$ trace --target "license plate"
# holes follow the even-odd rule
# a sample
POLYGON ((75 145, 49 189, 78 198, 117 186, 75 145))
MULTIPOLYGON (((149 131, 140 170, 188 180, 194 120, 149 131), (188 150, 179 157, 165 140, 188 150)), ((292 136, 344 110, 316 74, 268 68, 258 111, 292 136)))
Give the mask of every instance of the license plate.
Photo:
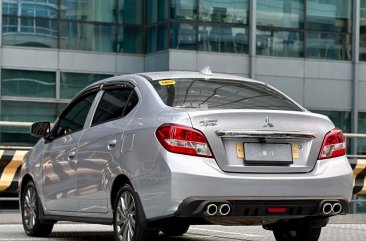
POLYGON ((293 163, 292 148, 291 144, 284 144, 262 143, 244 143, 244 152, 245 154, 244 159, 245 163, 250 164, 263 164, 284 165, 288 165, 293 163))

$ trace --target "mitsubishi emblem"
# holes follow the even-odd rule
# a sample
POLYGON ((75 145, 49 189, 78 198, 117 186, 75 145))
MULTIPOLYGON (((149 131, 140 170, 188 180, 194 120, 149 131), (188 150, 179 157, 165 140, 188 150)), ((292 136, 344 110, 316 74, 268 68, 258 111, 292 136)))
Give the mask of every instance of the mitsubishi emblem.
POLYGON ((270 119, 268 115, 267 115, 265 119, 265 125, 264 123, 263 127, 274 127, 274 126, 270 121, 270 119))

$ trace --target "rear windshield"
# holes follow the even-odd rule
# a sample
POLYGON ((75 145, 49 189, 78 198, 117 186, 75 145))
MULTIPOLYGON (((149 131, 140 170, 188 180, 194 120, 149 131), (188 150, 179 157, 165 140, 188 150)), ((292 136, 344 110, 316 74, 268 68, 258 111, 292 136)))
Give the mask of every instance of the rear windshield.
POLYGON ((155 80, 151 81, 153 86, 165 104, 171 107, 180 108, 193 108, 216 109, 262 109, 279 110, 302 111, 298 106, 281 94, 265 85, 257 83, 223 79, 211 79, 207 80, 203 79, 165 79, 161 80, 155 80))

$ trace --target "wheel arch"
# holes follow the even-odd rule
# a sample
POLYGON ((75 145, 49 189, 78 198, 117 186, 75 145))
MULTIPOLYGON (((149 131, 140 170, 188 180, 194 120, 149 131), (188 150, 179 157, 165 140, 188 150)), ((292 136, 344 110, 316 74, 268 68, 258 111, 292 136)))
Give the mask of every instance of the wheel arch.
POLYGON ((129 184, 132 188, 132 184, 131 182, 127 176, 123 174, 119 174, 121 175, 117 176, 113 182, 111 190, 110 199, 110 204, 113 211, 113 209, 115 200, 119 190, 124 184, 129 184))
POLYGON ((25 187, 29 181, 33 181, 34 183, 34 181, 33 177, 29 174, 26 174, 26 176, 25 174, 21 180, 21 184, 19 192, 19 197, 21 198, 23 194, 23 191, 25 187))

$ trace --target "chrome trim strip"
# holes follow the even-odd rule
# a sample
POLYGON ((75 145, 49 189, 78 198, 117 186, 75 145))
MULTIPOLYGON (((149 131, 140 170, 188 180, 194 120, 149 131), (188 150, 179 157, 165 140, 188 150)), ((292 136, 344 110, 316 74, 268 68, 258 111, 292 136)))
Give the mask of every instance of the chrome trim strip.
POLYGON ((279 131, 273 130, 269 131, 257 130, 219 130, 215 132, 217 136, 222 137, 232 137, 251 138, 255 138, 276 139, 312 139, 316 138, 316 133, 311 132, 293 131, 279 131))

